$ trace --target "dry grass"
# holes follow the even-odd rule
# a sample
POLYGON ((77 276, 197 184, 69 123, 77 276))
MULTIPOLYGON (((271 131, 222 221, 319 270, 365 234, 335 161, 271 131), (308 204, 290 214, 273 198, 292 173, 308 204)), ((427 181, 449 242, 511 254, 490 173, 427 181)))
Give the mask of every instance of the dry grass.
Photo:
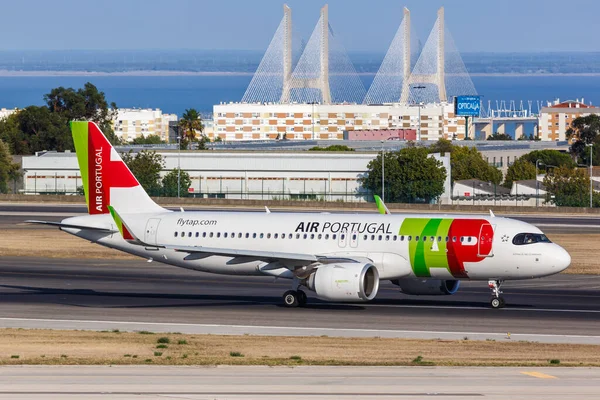
POLYGON ((543 344, 527 342, 507 342, 456 340, 429 340, 362 338, 296 337, 227 336, 172 334, 141 334, 137 333, 2 329, 0 335, 0 365, 22 364, 130 364, 195 365, 239 364, 244 365, 444 365, 499 366, 547 366, 552 359, 560 360, 560 366, 600 366, 600 346, 569 344, 543 344), (159 349, 162 355, 155 355, 158 338, 165 336, 171 338, 168 347, 159 349), (185 340, 186 344, 178 344, 180 340, 185 340), (239 352, 242 356, 231 356, 239 352), (415 361, 420 355, 421 361, 415 361))
MULTIPOLYGON (((55 229, 35 228, 13 228, 0 232, 0 255, 7 256, 21 256, 63 258, 120 259, 139 259, 139 258, 111 249, 91 243, 55 229)), ((572 265, 563 273, 578 274, 600 274, 600 246, 596 245, 600 242, 600 234, 548 234, 551 240, 559 244, 570 252, 572 259, 572 265)))
POLYGON ((597 245, 600 243, 600 234, 548 234, 547 236, 554 242, 565 248, 570 254, 572 258, 572 265, 563 273, 572 274, 600 274, 600 246, 597 245))
POLYGON ((72 235, 62 232, 57 229, 35 228, 15 228, 5 230, 0 233, 0 255, 7 256, 19 256, 63 258, 118 259, 139 259, 139 258, 83 240, 72 235))

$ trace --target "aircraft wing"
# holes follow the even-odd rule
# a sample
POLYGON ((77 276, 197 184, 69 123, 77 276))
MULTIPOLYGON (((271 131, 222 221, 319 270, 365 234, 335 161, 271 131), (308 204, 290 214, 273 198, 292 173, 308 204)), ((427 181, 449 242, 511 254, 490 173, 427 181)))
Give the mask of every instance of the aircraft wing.
POLYGON ((46 221, 34 220, 26 220, 25 223, 36 224, 55 226, 59 228, 65 228, 80 229, 91 230, 108 233, 114 233, 119 232, 112 229, 97 227, 81 225, 67 224, 59 222, 46 221))
POLYGON ((190 253, 190 255, 207 256, 213 256, 246 257, 258 260, 269 261, 281 260, 282 261, 294 261, 308 264, 319 261, 320 257, 311 254, 276 252, 255 250, 249 250, 222 248, 215 248, 199 246, 181 246, 163 245, 162 247, 180 252, 190 253))

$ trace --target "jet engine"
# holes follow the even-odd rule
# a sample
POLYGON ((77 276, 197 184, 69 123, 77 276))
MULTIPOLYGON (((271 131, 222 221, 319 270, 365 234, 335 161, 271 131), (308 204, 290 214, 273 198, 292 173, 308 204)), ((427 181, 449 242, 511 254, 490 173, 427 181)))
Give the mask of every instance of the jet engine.
POLYGON ((376 296, 379 286, 379 274, 377 269, 373 264, 349 263, 339 263, 335 264, 327 264, 319 267, 308 277, 304 283, 309 289, 315 291, 318 297, 325 300, 334 301, 367 301, 372 300, 376 296))
POLYGON ((460 280, 423 279, 401 279, 392 281, 392 283, 400 287, 400 292, 411 295, 451 295, 456 293, 460 285, 460 280))

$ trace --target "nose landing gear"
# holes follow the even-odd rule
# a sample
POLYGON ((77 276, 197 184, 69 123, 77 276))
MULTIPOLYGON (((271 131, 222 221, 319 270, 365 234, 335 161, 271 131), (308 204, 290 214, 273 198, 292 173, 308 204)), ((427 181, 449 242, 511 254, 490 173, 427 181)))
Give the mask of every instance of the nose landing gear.
POLYGON ((490 301, 491 307, 496 309, 499 308, 503 308, 505 305, 505 299, 501 296, 502 292, 500 288, 504 281, 500 280, 489 280, 488 283, 489 288, 492 290, 492 297, 490 301))

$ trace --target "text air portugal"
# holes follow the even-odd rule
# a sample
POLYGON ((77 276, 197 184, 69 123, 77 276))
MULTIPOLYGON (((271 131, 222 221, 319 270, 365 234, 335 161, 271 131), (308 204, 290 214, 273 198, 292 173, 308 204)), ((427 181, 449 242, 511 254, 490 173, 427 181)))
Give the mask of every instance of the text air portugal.
POLYGON ((136 179, 127 172, 125 164, 119 161, 115 162, 111 161, 111 146, 104 136, 99 130, 94 123, 89 123, 84 126, 87 127, 87 133, 83 132, 78 132, 75 142, 78 158, 83 156, 87 158, 87 179, 83 178, 84 182, 88 188, 88 206, 89 214, 105 214, 109 213, 110 197, 112 188, 125 188, 138 186, 139 184, 136 179), (81 151, 86 154, 80 154, 81 151))

